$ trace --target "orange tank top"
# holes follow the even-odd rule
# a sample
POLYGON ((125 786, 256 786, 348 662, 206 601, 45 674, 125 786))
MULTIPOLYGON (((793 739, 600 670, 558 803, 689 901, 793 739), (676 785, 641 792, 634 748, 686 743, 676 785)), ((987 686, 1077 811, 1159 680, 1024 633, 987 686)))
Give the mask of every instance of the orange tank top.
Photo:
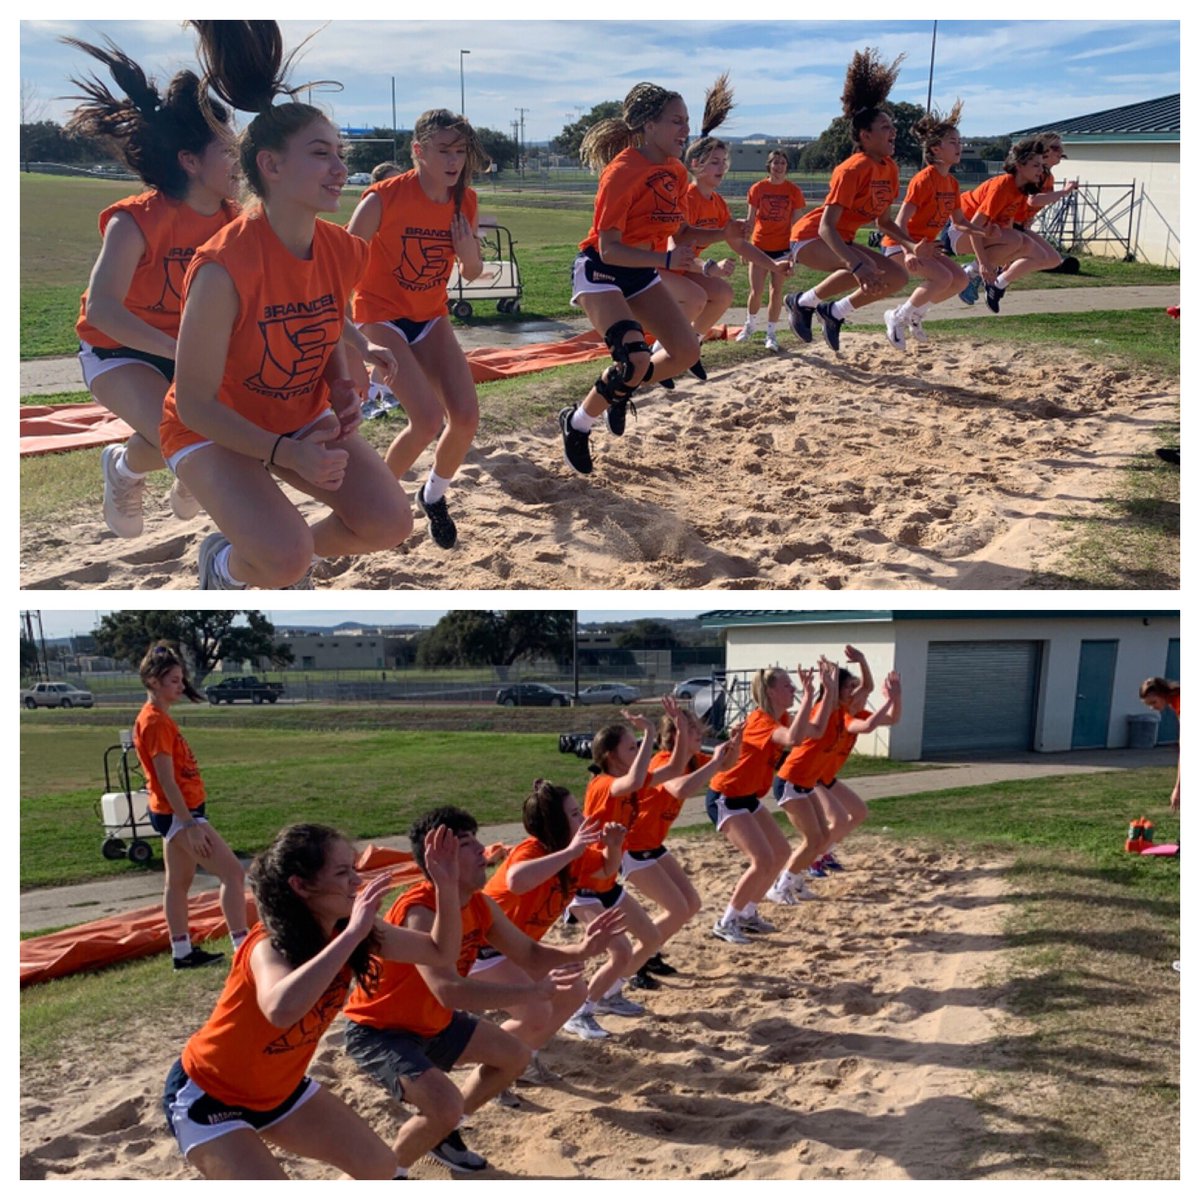
POLYGON ((168 753, 172 760, 174 778, 189 809, 194 809, 205 803, 205 788, 192 751, 173 719, 147 701, 139 712, 133 728, 134 746, 143 771, 150 797, 149 807, 154 813, 167 814, 173 811, 165 796, 154 763, 155 756, 168 753))
POLYGON ((180 1058, 187 1075, 212 1098, 262 1112, 280 1105, 301 1083, 321 1038, 342 1006, 353 976, 347 966, 340 971, 311 1010, 291 1027, 284 1029, 270 1024, 259 1006, 250 961, 253 950, 268 935, 262 924, 256 924, 235 954, 226 984, 208 1021, 188 1041, 180 1058))
MULTIPOLYGON (((135 222, 145 241, 145 247, 134 273, 123 305, 128 311, 151 327, 172 337, 177 337, 180 321, 185 273, 196 250, 236 217, 238 209, 232 201, 225 200, 216 213, 205 217, 184 201, 171 199, 156 189, 120 200, 99 214, 99 228, 102 239, 113 216, 119 213, 129 217, 135 222)), ((79 316, 75 326, 77 337, 93 346, 110 349, 117 348, 120 344, 88 322, 86 316, 87 291, 81 299, 79 316)))
MULTIPOLYGON (((447 284, 455 259, 451 231, 454 203, 430 201, 421 185, 417 169, 370 186, 363 195, 376 195, 381 205, 379 228, 369 243, 367 266, 353 296, 353 318, 357 323, 385 321, 400 317, 415 321, 426 321, 446 313, 447 284)), ((473 229, 476 225, 478 205, 476 192, 468 187, 464 195, 462 213, 473 229)))
MULTIPOLYGON (((229 224, 195 254, 185 280, 185 298, 198 269, 211 262, 226 269, 237 291, 238 311, 232 330, 218 401, 275 435, 295 432, 319 416, 328 406, 329 387, 321 376, 341 336, 348 295, 361 274, 367 258, 367 244, 327 220, 316 220, 310 259, 299 259, 282 244, 261 208, 256 207, 229 224)), ((165 458, 205 438, 184 426, 177 413, 178 376, 167 392, 159 434, 165 458)))

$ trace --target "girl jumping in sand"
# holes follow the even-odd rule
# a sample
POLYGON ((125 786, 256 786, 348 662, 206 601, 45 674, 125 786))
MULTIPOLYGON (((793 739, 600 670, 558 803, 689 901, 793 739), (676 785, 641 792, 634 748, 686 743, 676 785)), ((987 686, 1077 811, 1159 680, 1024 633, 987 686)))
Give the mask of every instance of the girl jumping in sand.
POLYGON ((792 262, 832 273, 809 291, 785 296, 792 331, 804 342, 812 342, 812 316, 820 317, 826 342, 835 351, 839 350, 841 326, 856 309, 899 290, 908 281, 907 273, 900 264, 854 241, 858 230, 870 222, 911 253, 917 253, 917 244, 886 215, 899 194, 899 172, 893 157, 897 128, 884 104, 898 74, 903 55, 887 67, 878 58, 874 49, 856 52, 848 69, 842 99, 843 111, 850 124, 854 153, 834 170, 825 202, 802 217, 791 229, 792 262))
POLYGON ((425 865, 442 902, 428 934, 391 925, 375 918, 383 897, 394 885, 385 873, 360 890, 353 847, 334 830, 321 825, 299 824, 283 829, 251 865, 249 880, 261 918, 234 957, 231 972, 209 1020, 190 1038, 167 1078, 162 1099, 168 1125, 187 1161, 209 1179, 286 1179, 275 1149, 331 1164, 354 1178, 389 1179, 398 1176, 395 1154, 358 1114, 305 1073, 323 1035, 341 1009, 353 979, 369 991, 378 973, 378 959, 453 966, 461 946, 457 838, 445 827, 430 834, 425 843, 425 865))
POLYGON ((754 183, 748 191, 746 226, 750 243, 773 264, 766 268, 760 259, 743 255, 749 265, 749 287, 746 322, 734 340, 741 342, 749 341, 757 328, 757 315, 761 309, 764 286, 770 282, 765 344, 767 350, 778 351, 777 327, 782 310, 785 291, 782 279, 791 271, 790 230, 803 214, 806 202, 803 190, 787 178, 790 164, 787 153, 780 148, 769 153, 766 161, 767 177, 754 183), (787 271, 777 270, 775 263, 787 265, 787 271))
POLYGON ((355 290, 352 316, 366 337, 388 348, 396 359, 395 390, 409 423, 391 444, 385 459, 394 476, 401 479, 429 443, 437 441, 433 464, 416 500, 428 519, 431 538, 444 550, 455 546, 457 531, 445 495, 472 442, 479 418, 478 400, 470 369, 447 317, 447 281, 457 258, 464 281, 477 278, 483 269, 477 230, 477 196, 468 181, 488 158, 466 117, 441 109, 424 112, 415 124, 412 145, 415 169, 368 187, 348 224, 348 230, 370 243, 367 270, 355 290))
POLYGON ((411 532, 411 515, 401 487, 380 457, 359 435, 360 404, 342 346, 343 333, 366 356, 394 371, 394 361, 386 349, 371 350, 345 318, 347 300, 367 261, 367 245, 317 214, 335 212, 347 176, 336 128, 320 110, 291 99, 275 105, 278 95, 289 95, 280 32, 273 21, 197 21, 206 85, 229 107, 256 114, 240 138, 241 174, 260 201, 199 250, 187 273, 176 379, 165 400, 160 442, 168 464, 200 501, 219 528, 200 547, 199 570, 201 589, 305 586, 315 556, 356 555, 394 547, 411 532), (326 504, 330 512, 310 526, 272 475, 326 504))
POLYGON ((174 969, 179 970, 214 964, 224 956, 191 946, 188 916, 188 893, 199 865, 220 880, 219 901, 236 952, 247 935, 247 916, 244 892, 244 872, 232 850, 209 823, 205 813, 206 791, 193 754, 169 711, 183 697, 195 703, 203 698, 191 683, 182 657, 170 643, 159 641, 146 652, 138 672, 148 695, 133 727, 134 745, 149 792, 149 820, 163 840, 164 876, 164 912, 170 937, 174 969))
MULTIPOLYGON (((106 139, 149 190, 107 206, 98 216, 102 247, 89 279, 76 326, 85 383, 98 403, 118 415, 135 431, 124 446, 106 446, 101 456, 104 484, 103 512, 108 527, 117 537, 132 538, 142 533, 146 475, 165 466, 158 444, 164 396, 174 373, 184 274, 195 249, 235 218, 236 152, 224 107, 209 104, 212 125, 201 110, 199 80, 193 71, 179 71, 162 94, 139 66, 109 41, 107 50, 68 37, 63 40, 107 65, 123 96, 119 99, 97 78, 71 81, 86 94, 66 125, 69 132, 106 139)), ((170 492, 171 509, 182 521, 196 516, 200 506, 177 479, 170 492)))

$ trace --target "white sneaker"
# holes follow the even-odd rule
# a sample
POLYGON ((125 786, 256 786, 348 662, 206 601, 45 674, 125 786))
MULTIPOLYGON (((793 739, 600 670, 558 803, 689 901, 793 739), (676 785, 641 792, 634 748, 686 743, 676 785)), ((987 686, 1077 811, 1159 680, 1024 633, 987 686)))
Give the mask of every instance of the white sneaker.
POLYGON ((735 342, 745 342, 750 341, 755 331, 755 326, 753 321, 748 320, 739 332, 734 338, 735 342))
POLYGON ((765 349, 769 351, 778 352, 780 348, 775 331, 767 331, 765 338, 765 349))
POLYGON ((609 1037, 609 1032, 599 1025, 592 1013, 579 1010, 570 1017, 562 1026, 562 1030, 584 1040, 600 1040, 609 1037))
POLYGON ((906 350, 906 342, 903 324, 896 319, 896 309, 885 310, 884 318, 888 341, 896 348, 902 351, 906 350))
POLYGON ((740 927, 746 933, 756 934, 760 933, 767 934, 777 932, 777 927, 756 912, 749 916, 740 918, 740 927))
POLYGON ((764 896, 765 900, 782 905, 793 906, 800 903, 800 898, 793 893, 791 889, 781 886, 776 881, 764 896))
POLYGON ((192 520, 201 510, 201 506, 198 500, 177 477, 173 482, 169 495, 169 501, 171 509, 176 518, 183 521, 192 520))
POLYGON ((505 1088, 492 1099, 492 1103, 498 1106, 508 1108, 520 1108, 522 1105, 521 1099, 510 1089, 505 1088))
POLYGON ((117 471, 117 461, 125 453, 122 445, 108 445, 102 452, 101 459, 104 483, 103 514, 109 529, 119 538, 131 538, 139 536, 143 530, 143 500, 145 489, 145 478, 134 481, 125 478, 117 471))
POLYGON ((610 995, 593 1002, 592 1008, 594 1013, 633 1017, 644 1015, 645 1007, 624 996, 621 992, 617 991, 610 995))
POLYGON ((923 327, 922 316, 914 314, 907 323, 907 332, 915 341, 923 343, 928 343, 929 339, 927 334, 923 327))
POLYGON ((219 578, 215 570, 215 557, 230 542, 220 531, 209 534, 200 545, 198 560, 199 590, 241 590, 219 578))
POLYGON ((733 944, 746 945, 751 944, 751 939, 743 932, 740 922, 735 918, 728 918, 722 917, 715 922, 712 928, 712 932, 715 936, 733 944))

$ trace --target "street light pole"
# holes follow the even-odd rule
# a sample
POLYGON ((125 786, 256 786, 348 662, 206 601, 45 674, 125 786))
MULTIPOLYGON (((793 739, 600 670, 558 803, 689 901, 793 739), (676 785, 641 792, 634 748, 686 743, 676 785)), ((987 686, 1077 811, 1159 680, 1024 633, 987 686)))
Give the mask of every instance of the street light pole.
POLYGON ((931 56, 929 74, 926 113, 932 112, 932 88, 936 47, 937 21, 933 21, 933 29, 931 47, 931 56))
POLYGON ((465 117, 465 85, 464 62, 464 56, 470 54, 469 50, 460 49, 460 113, 465 117))

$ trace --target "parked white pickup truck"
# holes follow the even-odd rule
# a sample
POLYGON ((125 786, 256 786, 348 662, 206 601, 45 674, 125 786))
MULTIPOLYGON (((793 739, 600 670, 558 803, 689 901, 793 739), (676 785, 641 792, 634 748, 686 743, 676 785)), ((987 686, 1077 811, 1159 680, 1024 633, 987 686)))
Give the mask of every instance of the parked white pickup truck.
POLYGON ((35 684, 31 689, 22 689, 20 693, 20 703, 29 710, 39 707, 54 707, 67 708, 76 707, 91 708, 94 704, 93 694, 63 682, 44 682, 35 684))

